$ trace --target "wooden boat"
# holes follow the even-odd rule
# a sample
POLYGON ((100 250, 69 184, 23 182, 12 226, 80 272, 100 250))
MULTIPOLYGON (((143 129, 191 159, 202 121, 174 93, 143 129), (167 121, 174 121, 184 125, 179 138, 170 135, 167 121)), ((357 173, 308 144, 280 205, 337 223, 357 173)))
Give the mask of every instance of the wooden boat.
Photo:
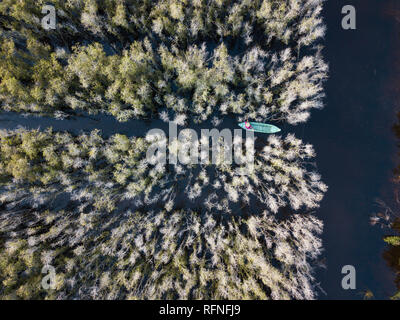
POLYGON ((263 133, 268 133, 268 134, 280 132, 282 130, 281 129, 273 125, 262 123, 253 122, 249 122, 251 126, 251 128, 246 128, 245 123, 246 122, 241 122, 243 123, 239 123, 239 126, 244 129, 246 130, 263 133))

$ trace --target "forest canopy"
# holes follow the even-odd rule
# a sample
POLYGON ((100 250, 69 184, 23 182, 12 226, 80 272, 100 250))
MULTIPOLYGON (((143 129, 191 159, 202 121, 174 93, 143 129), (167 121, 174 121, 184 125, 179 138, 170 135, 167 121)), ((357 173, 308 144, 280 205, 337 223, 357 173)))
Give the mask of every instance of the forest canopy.
POLYGON ((324 34, 325 27, 320 16, 322 0, 295 0, 185 1, 177 0, 143 1, 116 0, 98 1, 55 1, 57 25, 55 30, 45 30, 40 26, 41 8, 45 1, 20 1, 9 0, 0 2, 1 26, 0 63, 0 97, 2 110, 26 113, 35 113, 64 117, 78 109, 92 113, 105 112, 124 122, 132 118, 152 117, 162 111, 171 115, 184 114, 197 122, 206 120, 213 114, 234 114, 256 120, 276 119, 295 124, 308 120, 311 109, 322 107, 323 89, 322 85, 327 76, 327 66, 322 59, 317 42, 324 34))
MULTIPOLYGON (((291 134, 266 136, 258 142, 254 159, 254 172, 248 175, 238 175, 244 165, 232 163, 164 164, 146 156, 153 141, 144 133, 131 136, 115 133, 106 137, 100 129, 75 133, 44 128, 35 129, 0 130, 0 299, 314 299, 317 295, 314 268, 322 251, 321 233, 324 224, 313 215, 327 190, 314 163, 314 147, 291 134), (50 291, 42 287, 42 267, 53 266, 56 270, 55 285, 50 291)), ((48 116, 63 120, 71 116, 101 113, 115 117, 118 121, 155 120, 172 121, 180 125, 211 121, 215 127, 227 116, 264 122, 271 121, 294 124, 307 121, 313 108, 322 108, 328 68, 322 57, 320 42, 326 30, 321 15, 323 0, 81 0, 53 1, 58 21, 54 30, 44 30, 41 23, 44 0, 5 0, 0 2, 0 108, 2 112, 14 112, 22 116, 48 116)), ((176 141, 168 152, 180 152, 190 140, 176 141)), ((159 144, 166 144, 167 136, 157 138, 159 144)))

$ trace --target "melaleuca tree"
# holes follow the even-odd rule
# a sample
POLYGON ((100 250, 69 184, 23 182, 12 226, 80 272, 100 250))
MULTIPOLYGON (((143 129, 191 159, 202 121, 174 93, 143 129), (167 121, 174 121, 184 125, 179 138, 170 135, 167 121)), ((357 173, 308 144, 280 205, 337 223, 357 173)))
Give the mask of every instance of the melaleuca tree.
POLYGON ((57 58, 56 53, 50 51, 50 47, 42 44, 31 37, 26 40, 26 49, 19 48, 12 40, 6 38, 1 41, 0 54, 0 96, 2 99, 2 105, 5 110, 28 112, 53 112, 60 108, 68 89, 67 85, 64 79, 64 70, 57 58))
POLYGON ((295 215, 284 221, 280 221, 265 213, 247 218, 224 219, 210 212, 200 214, 189 210, 137 212, 130 211, 104 214, 100 211, 90 211, 83 213, 68 211, 53 212, 28 209, 10 212, 0 216, 2 238, 8 239, 1 246, 0 266, 2 283, 0 294, 1 298, 94 299, 296 299, 313 299, 314 295, 312 263, 321 253, 321 240, 317 237, 322 230, 322 222, 311 215, 295 215), (41 267, 51 264, 56 270, 55 288, 49 293, 41 288, 41 267))
MULTIPOLYGON (((242 152, 246 146, 236 149, 236 155, 240 163, 228 162, 223 151, 217 153, 217 161, 213 164, 212 145, 207 146, 206 152, 212 155, 204 161, 205 154, 199 154, 200 164, 171 164, 159 161, 159 153, 150 158, 146 149, 156 141, 161 145, 167 145, 166 137, 130 138, 117 134, 105 140, 95 131, 77 136, 65 133, 41 132, 34 130, 21 130, 13 132, 2 132, 0 139, 1 156, 0 161, 3 194, 2 201, 12 201, 17 193, 25 194, 26 200, 34 202, 37 197, 44 201, 54 200, 62 194, 69 194, 74 200, 112 211, 118 203, 124 199, 143 201, 147 205, 162 200, 166 202, 167 208, 171 207, 176 194, 182 194, 190 200, 201 199, 201 194, 209 193, 204 203, 208 209, 231 212, 230 203, 242 202, 248 204, 252 201, 265 205, 271 212, 276 213, 280 207, 291 206, 295 211, 304 206, 309 209, 317 207, 327 188, 320 180, 320 176, 303 164, 314 156, 313 147, 289 134, 284 140, 272 135, 261 151, 255 154, 254 167, 248 174, 244 174, 247 166, 246 157, 242 152)), ((192 140, 189 134, 182 139, 177 139, 168 144, 168 154, 184 154, 187 146, 192 140)), ((233 143, 237 146, 244 143, 237 138, 233 143)), ((219 151, 224 149, 223 141, 219 140, 219 151)))
MULTIPOLYGON (((85 39, 91 39, 102 36, 111 43, 124 42, 130 42, 130 35, 149 34, 154 31, 163 41, 176 41, 181 44, 207 37, 214 39, 221 37, 245 37, 247 33, 259 28, 262 33, 267 35, 267 45, 275 39, 286 43, 290 41, 308 45, 323 35, 324 25, 320 17, 322 0, 246 0, 236 1, 220 0, 208 2, 204 0, 187 1, 169 0, 165 1, 109 0, 63 1, 57 0, 52 2, 57 9, 58 19, 57 26, 65 37, 71 41, 79 39, 75 35, 81 36, 85 39)), ((4 0, 1 4, 0 11, 7 19, 3 22, 4 26, 11 27, 20 32, 30 32, 38 36, 50 37, 40 26, 41 8, 47 3, 43 0, 31 1, 4 0)))
MULTIPOLYGON (((243 165, 224 162, 224 157, 198 164, 167 164, 154 162, 145 155, 153 140, 116 134, 106 139, 96 130, 78 135, 60 132, 19 129, 15 131, 2 131, 0 137, 0 298, 71 298, 108 299, 194 298, 235 299, 311 299, 315 297, 312 264, 321 251, 321 221, 303 211, 317 208, 327 188, 309 162, 314 156, 313 147, 290 135, 285 138, 273 136, 255 154, 253 173, 242 175, 243 165), (56 266, 56 289, 47 292, 40 286, 42 266, 56 266), (281 217, 282 208, 293 212, 286 218, 281 217)), ((292 124, 307 121, 311 109, 322 107, 323 83, 327 75, 327 66, 322 59, 318 42, 325 30, 320 14, 323 0, 275 0, 155 1, 119 0, 53 1, 57 11, 57 28, 51 32, 41 29, 41 8, 45 1, 3 0, 0 4, 0 101, 2 110, 51 115, 62 118, 81 109, 89 113, 106 112, 123 122, 133 118, 160 118, 180 125, 212 119, 213 125, 218 126, 225 115, 232 114, 242 119, 287 121, 292 124)), ((165 149, 169 153, 179 153, 191 140, 174 142, 165 149)), ((158 137, 160 145, 166 144, 166 137, 158 137)))
MULTIPOLYGON (((221 137, 217 143, 218 151, 214 162, 213 146, 209 144, 208 138, 204 135, 197 143, 193 143, 192 137, 193 131, 168 142, 166 135, 148 135, 146 139, 151 145, 156 142, 171 154, 181 157, 191 157, 190 153, 194 150, 195 157, 199 157, 196 164, 190 163, 186 165, 178 162, 166 177, 167 183, 163 184, 164 192, 168 192, 170 196, 183 193, 192 202, 201 201, 209 210, 218 211, 225 213, 232 212, 232 204, 239 202, 243 205, 256 205, 265 207, 274 214, 282 207, 290 206, 294 210, 298 210, 303 207, 310 209, 317 208, 327 189, 320 176, 310 164, 315 154, 312 145, 304 143, 290 134, 284 139, 274 135, 269 137, 266 144, 255 152, 254 159, 250 159, 248 154, 250 146, 245 144, 249 142, 236 135, 232 141, 233 147, 234 159, 228 159, 224 151, 227 143, 221 137), (254 167, 249 167, 249 161, 254 162, 254 167)), ((157 163, 160 159, 161 154, 157 154, 148 159, 149 163, 157 163)))
POLYGON ((38 9, 43 1, 33 4, 28 0, 23 6, 9 0, 0 5, 0 12, 9 19, 2 20, 2 33, 6 40, 1 55, 0 68, 12 68, 0 78, 3 109, 56 115, 76 109, 81 109, 91 112, 108 112, 121 121, 144 116, 153 117, 165 108, 173 113, 186 114, 196 121, 207 120, 211 114, 231 112, 253 120, 286 120, 293 124, 306 121, 312 108, 321 108, 322 85, 327 73, 327 67, 312 44, 325 34, 320 14, 322 1, 299 0, 229 1, 158 1, 116 1, 54 2, 58 15, 57 29, 51 33, 41 29, 38 9), (29 43, 46 48, 39 52, 30 50, 29 43), (31 23, 27 26, 22 18, 29 15, 31 23), (11 24, 15 32, 7 31, 11 24))
POLYGON ((63 195, 67 195, 73 200, 80 202, 84 206, 93 206, 100 209, 113 210, 116 204, 123 199, 125 192, 132 198, 150 192, 158 181, 159 169, 148 166, 145 152, 146 144, 143 138, 134 138, 130 139, 121 135, 115 135, 107 141, 103 140, 97 131, 93 131, 90 135, 82 135, 75 137, 67 133, 54 133, 50 130, 45 132, 20 130, 12 133, 2 132, 0 139, 2 152, 0 157, 1 191, 2 189, 1 201, 14 206, 13 201, 17 198, 36 207, 45 202, 54 201, 63 195))
MULTIPOLYGON (((317 234, 321 232, 322 223, 312 216, 297 214, 280 222, 275 214, 280 207, 291 206, 295 211, 302 207, 307 210, 317 206, 326 188, 316 173, 310 172, 302 164, 313 156, 313 148, 290 135, 284 140, 272 135, 261 153, 256 153, 254 171, 249 176, 237 175, 237 168, 218 158, 216 165, 208 162, 198 166, 189 165, 177 165, 171 170, 146 158, 146 150, 154 140, 127 137, 117 134, 105 140, 95 131, 77 136, 66 133, 22 129, 15 131, 1 133, 0 144, 1 151, 0 162, 1 204, 0 225, 3 250, 0 259, 3 286, 0 293, 3 298, 164 298, 267 299, 314 298, 312 270, 309 260, 317 258, 322 247, 317 234), (198 198, 206 187, 223 190, 217 194, 210 193, 201 212, 195 213, 187 209, 174 212, 176 195, 182 192, 190 199, 198 198), (50 264, 57 269, 56 288, 48 294, 39 284, 41 268, 50 264), (237 203, 239 195, 248 204, 251 197, 269 209, 261 214, 257 205, 245 215, 230 214, 233 203, 237 203), (177 188, 178 181, 187 188, 177 188), (155 209, 162 204, 166 210, 155 209), (182 181, 182 177, 188 177, 187 183, 182 181)), ((179 140, 168 147, 169 152, 180 152, 185 141, 179 140)), ((158 137, 161 146, 163 137, 158 137)))

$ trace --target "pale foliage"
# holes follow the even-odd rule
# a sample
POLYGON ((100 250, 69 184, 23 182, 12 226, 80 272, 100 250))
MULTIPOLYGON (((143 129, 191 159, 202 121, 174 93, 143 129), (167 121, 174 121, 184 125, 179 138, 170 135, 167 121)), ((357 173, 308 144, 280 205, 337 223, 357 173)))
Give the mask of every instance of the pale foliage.
POLYGON ((14 217, 24 217, 24 220, 39 225, 31 236, 39 236, 41 241, 34 245, 16 240, 20 235, 11 233, 20 227, 20 222, 9 223, 4 215, 0 216, 0 222, 4 234, 9 238, 7 254, 2 255, 2 266, 12 269, 13 261, 18 261, 13 270, 2 274, 3 282, 8 284, 8 297, 12 296, 25 298, 40 297, 34 286, 39 287, 41 260, 56 267, 60 284, 50 297, 61 299, 123 299, 127 298, 142 299, 293 299, 314 299, 314 292, 311 262, 317 258, 321 251, 321 240, 317 237, 322 230, 322 222, 309 215, 296 215, 285 221, 280 222, 266 213, 246 219, 230 219, 222 221, 210 212, 200 215, 191 211, 183 210, 172 212, 157 211, 143 212, 121 212, 116 215, 105 215, 98 212, 88 212, 84 214, 93 220, 93 225, 81 224, 76 214, 65 212, 54 213, 44 212, 13 212, 14 217), (29 275, 31 282, 27 284, 17 278, 15 272, 29 263, 36 271, 29 275), (79 237, 77 229, 85 233, 91 233, 91 237, 79 237), (49 232, 40 234, 47 227, 49 232), (45 250, 47 244, 52 250, 45 250))

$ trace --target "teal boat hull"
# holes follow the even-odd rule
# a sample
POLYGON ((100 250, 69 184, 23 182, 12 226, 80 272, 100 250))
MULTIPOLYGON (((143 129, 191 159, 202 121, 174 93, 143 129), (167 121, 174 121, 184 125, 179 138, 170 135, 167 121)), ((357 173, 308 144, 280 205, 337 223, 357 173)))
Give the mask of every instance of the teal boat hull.
POLYGON ((243 123, 239 123, 239 126, 244 129, 247 130, 256 132, 272 134, 272 133, 276 133, 281 131, 281 129, 273 125, 263 123, 251 122, 250 123, 252 127, 253 128, 247 129, 245 126, 245 122, 241 122, 243 123))

